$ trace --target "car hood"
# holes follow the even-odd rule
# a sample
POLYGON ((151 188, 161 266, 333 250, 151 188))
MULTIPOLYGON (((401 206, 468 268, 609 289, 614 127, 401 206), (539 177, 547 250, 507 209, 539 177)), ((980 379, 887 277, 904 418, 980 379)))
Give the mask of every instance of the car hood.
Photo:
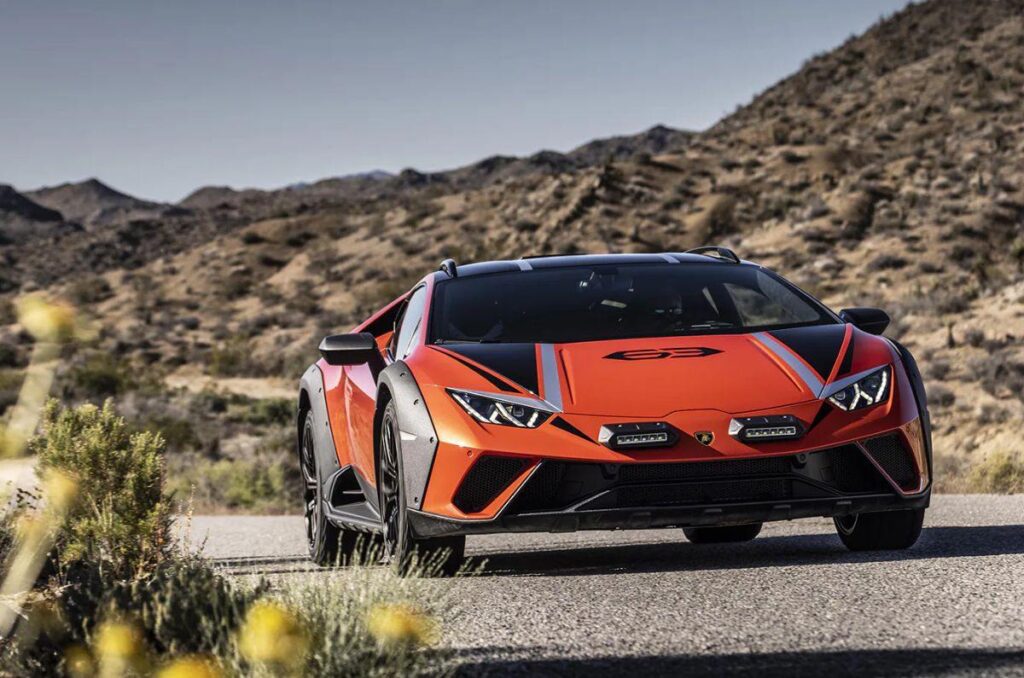
POLYGON ((509 391, 510 387, 538 395, 567 413, 657 418, 681 410, 710 409, 733 413, 751 412, 817 399, 828 382, 868 363, 881 363, 891 358, 883 339, 856 330, 850 325, 832 324, 754 333, 651 338, 557 344, 451 344, 435 347, 487 379, 492 390, 509 391), (854 350, 861 356, 854 362, 854 350))

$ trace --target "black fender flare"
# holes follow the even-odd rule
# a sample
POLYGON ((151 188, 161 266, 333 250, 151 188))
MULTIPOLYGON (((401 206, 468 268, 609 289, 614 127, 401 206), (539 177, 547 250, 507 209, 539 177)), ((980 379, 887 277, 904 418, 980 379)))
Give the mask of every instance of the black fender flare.
POLYGON ((302 443, 302 432, 304 413, 301 396, 304 392, 308 400, 308 410, 311 414, 313 424, 314 444, 320 474, 321 496, 328 497, 331 489, 330 485, 340 468, 327 409, 324 389, 323 374, 317 365, 313 364, 305 371, 300 380, 300 401, 297 417, 297 453, 302 443))
POLYGON ((403 478, 407 504, 410 508, 418 510, 422 507, 424 496, 438 446, 437 434, 422 394, 409 366, 399 359, 382 370, 378 377, 378 408, 383 407, 379 395, 385 387, 395 404, 399 428, 403 478))

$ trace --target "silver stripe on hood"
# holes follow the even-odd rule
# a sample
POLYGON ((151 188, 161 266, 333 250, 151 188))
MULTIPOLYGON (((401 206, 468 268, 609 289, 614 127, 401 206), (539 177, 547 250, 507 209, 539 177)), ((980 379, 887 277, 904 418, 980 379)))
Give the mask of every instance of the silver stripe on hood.
POLYGON ((759 343, 784 361, 800 378, 815 397, 820 397, 824 385, 815 373, 806 366, 776 339, 765 332, 757 332, 752 335, 759 343))
POLYGON ((555 349, 553 344, 540 344, 542 381, 544 390, 544 399, 549 403, 561 411, 563 406, 562 397, 556 359, 555 349))

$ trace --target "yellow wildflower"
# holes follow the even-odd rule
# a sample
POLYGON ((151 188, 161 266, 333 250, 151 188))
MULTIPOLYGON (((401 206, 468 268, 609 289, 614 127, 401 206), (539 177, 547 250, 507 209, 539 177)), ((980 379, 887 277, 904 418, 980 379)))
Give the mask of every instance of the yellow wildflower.
POLYGON ((397 604, 377 605, 370 610, 367 621, 367 626, 372 636, 379 642, 383 644, 405 644, 418 645, 433 642, 436 638, 437 632, 436 625, 433 620, 409 606, 397 604))
POLYGON ((66 648, 64 652, 64 669, 67 675, 73 678, 90 678, 95 675, 96 671, 95 663, 91 654, 88 649, 81 645, 75 644, 66 648))
POLYGON ((18 300, 18 319, 23 328, 31 334, 37 341, 48 342, 57 342, 64 341, 72 337, 75 331, 75 310, 66 303, 49 301, 38 295, 30 295, 18 300))
POLYGON ((305 659, 309 641, 308 635, 298 619, 291 611, 279 604, 269 601, 258 601, 250 607, 239 633, 239 648, 244 657, 253 662, 292 667, 299 666, 305 659))
POLYGON ((100 676, 120 676, 146 673, 147 655, 145 641, 140 631, 134 625, 121 621, 104 622, 97 631, 94 646, 95 653, 99 660, 100 676))
POLYGON ((189 656, 175 660, 164 667, 156 674, 156 678, 221 678, 224 674, 215 662, 206 657, 198 656, 189 656))

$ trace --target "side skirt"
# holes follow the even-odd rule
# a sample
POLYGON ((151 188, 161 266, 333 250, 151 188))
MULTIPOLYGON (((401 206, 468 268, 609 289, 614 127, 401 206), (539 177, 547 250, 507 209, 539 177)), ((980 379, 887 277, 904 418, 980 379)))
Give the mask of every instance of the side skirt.
POLYGON ((366 500, 365 491, 362 480, 354 468, 349 465, 335 472, 327 481, 323 508, 325 516, 334 525, 343 529, 364 532, 380 532, 380 516, 376 507, 366 500))
POLYGON ((381 532, 380 517, 374 508, 364 501, 358 503, 346 505, 342 507, 324 506, 325 515, 332 524, 343 529, 363 532, 376 533, 381 532))

